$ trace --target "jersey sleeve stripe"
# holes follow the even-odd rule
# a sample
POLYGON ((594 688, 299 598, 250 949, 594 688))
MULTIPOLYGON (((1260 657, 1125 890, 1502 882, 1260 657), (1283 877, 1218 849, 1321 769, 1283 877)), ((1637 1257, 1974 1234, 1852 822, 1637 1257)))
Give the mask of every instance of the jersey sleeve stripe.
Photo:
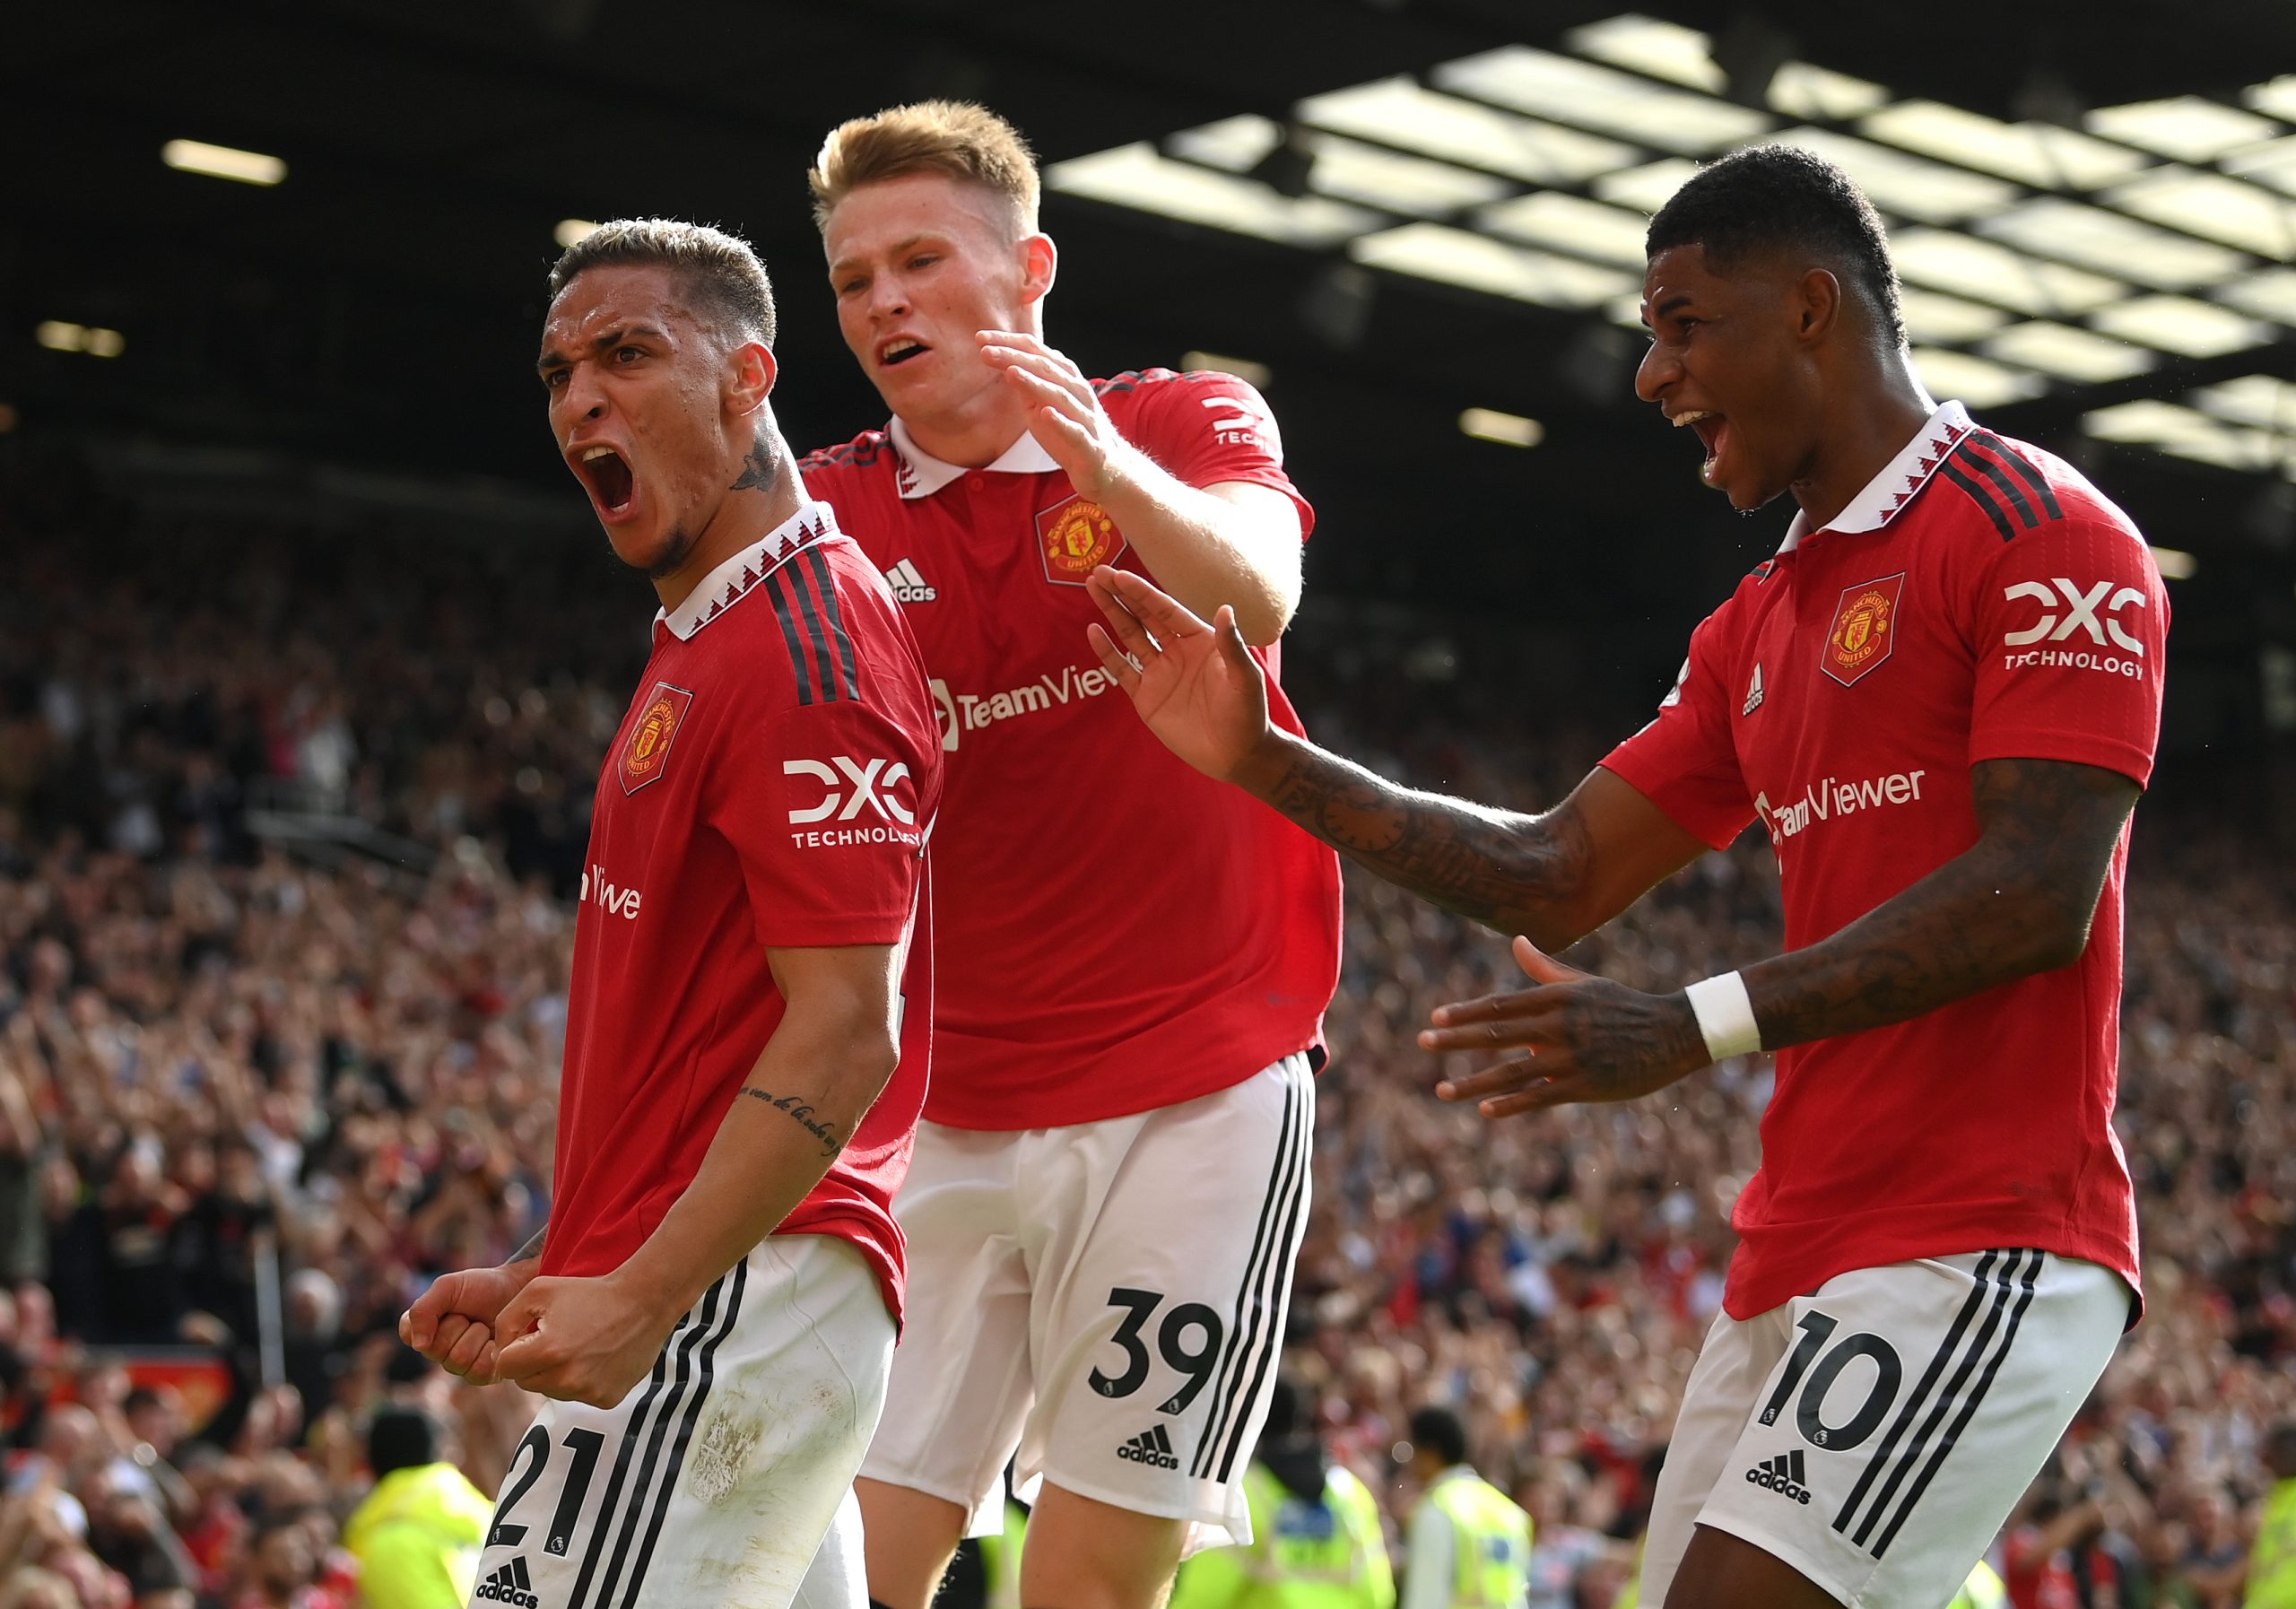
POLYGON ((2032 488, 2051 518, 2063 518, 2063 511, 2045 477, 2024 457, 1998 437, 1988 431, 1979 431, 1973 439, 2003 461, 2032 488))
POLYGON ((842 696, 836 679, 836 669, 822 608, 807 581, 810 573, 801 562, 784 572, 790 574, 789 591, 804 622, 805 635, 814 667, 814 683, 822 702, 835 701, 842 696))
POLYGON ((786 570, 778 570, 767 578, 766 588, 778 619, 796 678, 798 702, 802 706, 818 702, 809 660, 802 640, 797 617, 787 593, 786 570))
POLYGON ((1976 449, 1972 444, 1965 444, 1960 456, 1963 463, 1985 476, 2013 506, 2021 523, 2029 529, 2039 524, 2039 517, 2014 479, 1990 458, 1976 449))
POLYGON ((2004 508, 1971 478, 1949 459, 1939 465, 1942 473, 1961 488, 1989 517, 2005 542, 2013 539, 2016 531, 2004 508))
POLYGON ((817 547, 809 547, 802 555, 813 578, 822 600, 822 609, 842 678, 842 696, 851 699, 859 697, 854 646, 842 619, 841 606, 828 559, 817 547))

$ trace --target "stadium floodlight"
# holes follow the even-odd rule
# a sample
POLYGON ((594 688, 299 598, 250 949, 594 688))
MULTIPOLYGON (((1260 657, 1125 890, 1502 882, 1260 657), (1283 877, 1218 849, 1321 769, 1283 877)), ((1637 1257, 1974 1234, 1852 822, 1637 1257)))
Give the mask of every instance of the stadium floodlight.
POLYGON ((161 155, 164 164, 178 170, 262 187, 277 186, 287 175, 287 164, 279 157, 187 139, 172 139, 162 145, 161 155))
POLYGON ((1911 99, 1875 111, 1860 121, 1860 130, 1875 139, 2039 189, 2092 189, 2144 169, 2147 160, 2136 152, 2065 128, 2035 122, 2008 124, 1963 109, 1929 100, 1911 99))
POLYGON ((2180 297, 2154 295, 2110 305, 2097 311, 2091 318, 2092 327, 2105 334, 2187 357, 2205 358, 2266 345, 2274 337, 2269 326, 2219 305, 2180 297))
POLYGON ((1182 367, 1186 371, 1208 370, 1226 373, 1242 379, 1257 389, 1265 390, 1272 383, 1273 372, 1269 366, 1249 359, 1203 351, 1190 351, 1183 353, 1182 367))
POLYGON ((116 358, 125 352, 125 338, 119 331, 103 326, 88 326, 65 320, 42 321, 35 329, 34 337, 39 345, 50 351, 82 353, 100 358, 116 358))
POLYGON ((2155 355, 2144 348, 2076 327, 2039 319, 2014 324, 1984 341, 1982 348, 1987 355, 2070 381, 2094 384, 2126 378, 2145 371, 2155 364, 2155 355))
POLYGON ((2103 199, 2117 209, 2216 243, 2283 262, 2296 257, 2296 204, 2259 187, 2220 174, 2178 166, 2166 166, 2151 170, 2109 192, 2103 199))
POLYGON ((1167 158, 1144 140, 1054 164, 1044 176, 1048 189, 1291 245, 1326 248, 1376 228, 1384 221, 1377 213, 1318 196, 1291 197, 1251 180, 1167 158))
MULTIPOLYGON (((1511 187, 1497 177, 1326 134, 1302 130, 1292 142, 1309 161, 1305 182, 1317 192, 1408 216, 1439 216, 1498 199, 1511 187)), ((1170 135, 1165 146, 1172 155, 1228 171, 1248 174, 1285 142, 1284 129, 1272 119, 1246 114, 1170 135)))
POLYGON ((1462 432, 1474 439, 1526 448, 1536 447, 1544 439, 1544 426, 1537 420, 1505 412, 1472 406, 1459 414, 1458 424, 1462 432))
POLYGON ((1847 122, 1877 109, 1888 102, 1889 91, 1883 86, 1798 60, 1787 62, 1772 76, 1766 97, 1770 108, 1792 118, 1847 122))
POLYGON ((1805 125, 1777 135, 1778 142, 1800 147, 1836 164, 1850 176, 1883 212, 1927 223, 1952 222, 2006 208, 2017 199, 2017 188, 1999 179, 1938 163, 1848 135, 1805 125))
POLYGON ((1997 329, 2007 323, 2010 316, 2000 309, 1939 292, 1905 285, 1900 291, 1900 307, 1910 339, 1919 344, 1964 344, 1997 329))
POLYGON ((1902 280, 1953 294, 1987 300, 2031 316, 2081 315, 2128 295, 2127 287, 2112 279, 2055 263, 2044 262, 1976 237, 1942 230, 1909 230, 1894 235, 1892 252, 1902 280))
POLYGON ((2268 187, 2283 195, 2296 196, 2296 135, 2240 149, 2222 158, 2217 165, 2226 172, 2268 187))
POLYGON ((2249 87, 2242 92, 2241 98, 2245 103, 2257 111, 2291 122, 2296 122, 2296 74, 2289 74, 2249 87))
POLYGON ((2154 546, 2152 550, 2157 570, 2164 579, 2172 580, 2188 579, 2197 571, 2197 558, 2190 552, 2183 550, 2154 546))
POLYGON ((1642 316, 1641 298, 1638 291, 1613 297, 1605 301, 1603 310, 1604 316, 1609 322, 1630 331, 1647 341, 1651 333, 1642 316))
POLYGON ((2248 275, 2216 290, 2215 297, 2238 309, 2288 326, 2296 326, 2296 270, 2277 267, 2248 275))
POLYGON ((1723 94, 1727 87, 1727 74, 1712 59, 1709 36, 1694 29, 1630 13, 1571 30, 1563 38, 1571 49, 1580 55, 1714 95, 1723 94))
POLYGON ((61 352, 79 352, 85 327, 74 323, 58 320, 48 320, 39 324, 34 333, 37 344, 47 350, 61 352))
POLYGON ((1532 117, 1526 117, 1424 88, 1408 78, 1396 77, 1309 97, 1295 107, 1297 119, 1308 126, 1460 163, 1531 184, 1574 184, 1632 163, 1638 154, 1631 146, 1532 117))
POLYGON ((1643 243, 1648 222, 1642 214, 1561 192, 1538 191, 1485 208, 1475 216, 1480 227, 1504 239, 1552 248, 1640 272, 1647 262, 1643 243))
POLYGON ((2045 380, 2038 375, 1964 352, 1939 348, 1916 347, 1912 352, 1915 367, 1925 386, 1935 396, 1957 398, 1979 410, 2038 396, 2048 388, 2045 380))
POLYGON ((1465 230, 1422 222, 1370 235, 1351 243, 1350 256, 1364 265, 1545 306, 1575 309, 1591 308, 1638 287, 1639 276, 1534 249, 1514 246, 1465 230))
POLYGON ((2239 147, 2271 138, 2285 131, 2272 120, 2219 101, 2189 95, 2097 109, 2087 114, 2084 122, 2092 132, 2148 151, 2186 161, 2206 162, 2239 147))
POLYGON ((1981 232, 2039 256, 2113 273, 2161 290, 2183 291, 2229 280, 2248 265, 2240 254, 2226 248, 2157 228, 2111 212, 2062 198, 2037 198, 1977 222, 1981 232))
POLYGON ((1599 199, 1634 208, 1646 215, 1655 214, 1697 170, 1697 163, 1683 158, 1667 158, 1644 165, 1611 171, 1596 178, 1591 187, 1599 199))
POLYGON ((553 230, 553 239, 561 248, 570 249, 585 239, 600 227, 599 222, 583 219, 569 218, 559 221, 553 230))
POLYGON ((2230 422, 2280 433, 2296 431, 2296 384, 2264 374, 2253 374, 2196 389, 2187 397, 2191 404, 2209 414, 2230 422))
POLYGON ((1708 155, 1755 138, 1771 126, 1766 114, 1587 62, 1523 46, 1508 46, 1439 65, 1430 74, 1438 87, 1517 111, 1629 139, 1659 150, 1691 155, 1708 155))
POLYGON ((2273 467, 2278 454, 2273 439, 2266 432, 2231 426, 2188 407, 2147 397, 2091 412, 2083 416, 2083 431, 2096 439, 2152 448, 2179 457, 2227 469, 2251 472, 2273 467))

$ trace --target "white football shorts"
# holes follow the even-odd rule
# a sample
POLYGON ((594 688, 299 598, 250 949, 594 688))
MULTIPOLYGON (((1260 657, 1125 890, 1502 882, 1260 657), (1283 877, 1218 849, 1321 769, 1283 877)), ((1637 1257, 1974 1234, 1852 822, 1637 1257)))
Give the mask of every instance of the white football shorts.
POLYGON ((803 1609, 863 1609, 857 1526, 848 1490, 882 1407, 894 1333, 875 1274, 855 1248, 831 1236, 771 1236, 722 1277, 674 1329, 650 1374, 612 1410, 547 1400, 509 1467, 479 1564, 472 1609, 685 1609, 700 1604, 788 1609, 813 1568, 803 1609), (838 1582, 844 1603, 822 1596, 822 1582, 838 1582))
POLYGON ((1849 1271, 1788 1303, 1744 1321, 1718 1316, 1694 1367, 1654 1498, 1642 1579, 1642 1602, 1661 1609, 1698 1525, 1729 1532, 1779 1558, 1853 1609, 1935 1609, 1955 1595, 2100 1379, 2130 1317, 2132 1292, 2120 1275, 2094 1264, 2030 1249, 1996 1249, 1849 1271))
POLYGON ((1019 1494, 1031 1499, 1041 1482, 1135 1512, 1191 1521, 1187 1550, 1249 1541, 1243 1477, 1273 1390, 1293 1267, 1308 1216, 1315 1085, 1308 1057, 1297 1053, 1230 1088, 1174 1106, 1090 1124, 1012 1132, 970 1131, 924 1122, 896 1213, 908 1242, 908 1316, 883 1419, 861 1473, 965 1507, 968 1535, 1001 1529, 1004 1467, 1015 1457, 1019 1494))

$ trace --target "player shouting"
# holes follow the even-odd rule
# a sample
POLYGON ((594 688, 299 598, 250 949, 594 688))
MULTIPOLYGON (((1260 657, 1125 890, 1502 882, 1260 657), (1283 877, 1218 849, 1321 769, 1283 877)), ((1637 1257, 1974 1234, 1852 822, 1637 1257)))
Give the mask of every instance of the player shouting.
POLYGON ((1650 223, 1643 309, 1653 335, 1637 390, 1704 444, 1703 479, 1746 511, 1790 491, 1801 507, 1783 543, 1693 634, 1686 670, 1657 715, 1548 814, 1523 817, 1396 787, 1268 724, 1230 615, 1210 627, 1133 576, 1099 571, 1101 658, 1164 741, 1406 889, 1510 933, 1534 988, 1439 1010, 1429 1048, 1522 1053, 1442 1089, 1494 1116, 1648 1094, 1723 1057, 1777 1051, 1777 1091, 1762 1119, 1763 1164, 1734 1210, 1742 1242, 1677 1423, 1650 1521, 1642 1601, 1675 1609, 1926 1608, 1951 1598, 2095 1382, 2132 1310, 2137 1261, 2131 1184, 2113 1128, 2126 827, 2157 740, 2168 604, 2147 547, 2127 518, 2065 462, 1931 403, 1911 370, 1880 221, 1845 176, 1806 152, 1775 145, 1735 152, 1694 175, 1650 223), (1758 819, 1781 865, 1788 952, 1668 996, 1647 995, 1547 959, 1758 819))
MULTIPOLYGON (((936 844, 940 945, 935 1075, 900 1216, 912 1257, 911 1318, 863 1483, 872 1596, 897 1609, 924 1609, 961 1535, 996 1528, 1006 1459, 1043 1483, 1024 1548, 1023 1600, 1083 1609, 1160 1600, 1194 1523, 1203 1544, 1247 1536, 1246 1469, 1272 1386, 1293 1261, 1304 1225, 1320 1016, 1336 981, 1339 909, 1336 859, 1254 803, 1175 761, 1124 708, 1082 641, 1095 565, 1135 565, 1205 609, 1232 603, 1271 689, 1311 513, 1284 474, 1275 423, 1254 388, 1227 375, 1147 370, 1094 383, 1042 339, 1042 309, 1057 258, 1037 225, 1038 173, 1017 133, 981 108, 935 101, 851 121, 831 133, 811 177, 843 337, 893 413, 889 427, 804 461, 807 485, 838 507, 892 582, 934 675, 950 779, 936 844)), ((1292 733, 1300 726, 1277 690, 1271 718, 1292 733)))
POLYGON ((557 263, 539 362, 552 432, 622 561, 651 577, 660 599, 650 659, 597 786, 570 987, 552 1218, 538 1257, 443 1277, 402 1320, 405 1339, 460 1373, 517 1381, 550 1398, 517 1452, 487 1536, 474 1602, 522 1609, 789 1604, 821 1547, 809 1605, 841 1601, 822 1585, 846 1567, 845 1605, 862 1603, 850 1483, 880 1410, 901 1294, 901 1246, 888 1205, 905 1168, 925 1083, 932 978, 925 847, 937 807, 941 762, 929 693, 913 640, 883 581, 823 506, 807 500, 770 409, 775 311, 764 270, 743 241, 687 223, 608 223, 557 263))

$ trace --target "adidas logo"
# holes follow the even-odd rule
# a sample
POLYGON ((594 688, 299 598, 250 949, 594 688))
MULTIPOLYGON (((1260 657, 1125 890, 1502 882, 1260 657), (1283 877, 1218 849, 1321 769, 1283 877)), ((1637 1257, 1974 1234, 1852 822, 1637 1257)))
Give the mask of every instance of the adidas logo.
POLYGON ((513 1609, 538 1609, 538 1596, 534 1593, 526 1559, 520 1554, 493 1572, 478 1586, 474 1595, 474 1599, 504 1604, 513 1609))
POLYGON ((1135 1436, 1118 1447, 1118 1456, 1130 1461, 1168 1469, 1177 1469, 1179 1465, 1164 1425, 1159 1422, 1149 1431, 1135 1436))
POLYGON ((1742 718, 1751 716, 1763 702, 1764 696, 1762 671, 1759 661, 1754 668, 1747 694, 1742 709, 1742 718))
POLYGON ((910 559, 903 559, 884 573, 896 601, 903 604, 933 601, 938 597, 938 590, 927 583, 910 559))
POLYGON ((1799 1448, 1765 1460, 1746 1471, 1744 1478, 1748 1483, 1776 1492, 1806 1507, 1811 1501, 1811 1494, 1806 1486, 1805 1455, 1799 1448))

